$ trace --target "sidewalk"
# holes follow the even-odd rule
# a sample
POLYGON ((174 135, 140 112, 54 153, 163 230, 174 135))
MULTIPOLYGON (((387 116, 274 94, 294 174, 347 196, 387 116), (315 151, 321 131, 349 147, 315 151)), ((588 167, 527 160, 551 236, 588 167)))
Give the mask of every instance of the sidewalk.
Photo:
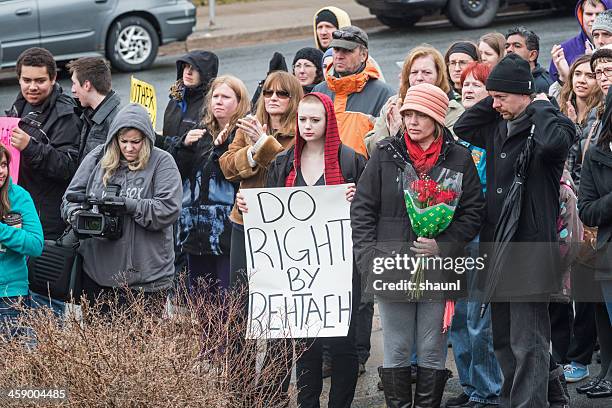
POLYGON ((333 5, 346 11, 350 16, 353 24, 365 29, 382 26, 377 19, 369 13, 368 9, 358 4, 353 0, 310 0, 306 1, 284 0, 260 0, 246 3, 237 3, 217 6, 216 11, 215 25, 210 28, 209 23, 208 6, 199 6, 197 12, 197 23, 193 33, 186 41, 169 44, 160 48, 160 55, 170 55, 196 49, 215 49, 248 45, 266 41, 282 41, 313 36, 313 17, 316 11, 326 6, 333 5))

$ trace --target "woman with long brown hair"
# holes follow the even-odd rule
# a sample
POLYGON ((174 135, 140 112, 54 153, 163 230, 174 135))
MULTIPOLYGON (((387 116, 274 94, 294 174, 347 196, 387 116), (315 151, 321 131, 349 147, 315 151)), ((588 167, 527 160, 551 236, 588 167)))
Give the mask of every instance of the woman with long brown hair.
POLYGON ((4 337, 11 337, 20 332, 16 323, 20 314, 20 306, 29 306, 28 272, 26 262, 28 256, 41 256, 43 245, 43 234, 42 227, 33 202, 28 192, 11 181, 9 167, 12 158, 7 148, 0 143, 0 307, 0 339, 4 337))
MULTIPOLYGON (((259 99, 255 116, 247 116, 237 121, 238 130, 234 139, 224 154, 220 157, 219 162, 222 172, 230 182, 240 183, 240 189, 264 187, 267 175, 268 166, 277 154, 293 146, 296 127, 296 119, 298 105, 303 95, 302 87, 297 79, 289 73, 278 71, 270 74, 263 84, 262 98, 259 99)), ((244 241, 244 232, 242 215, 235 204, 230 215, 230 219, 233 223, 231 242, 230 265, 230 279, 233 284, 241 282, 246 284, 246 251, 244 241)))

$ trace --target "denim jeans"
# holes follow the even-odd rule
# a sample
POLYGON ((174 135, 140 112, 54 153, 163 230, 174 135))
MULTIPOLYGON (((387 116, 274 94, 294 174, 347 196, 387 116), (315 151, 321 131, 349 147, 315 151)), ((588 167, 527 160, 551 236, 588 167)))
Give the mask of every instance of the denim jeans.
MULTIPOLYGON (((473 401, 490 404, 498 404, 502 381, 501 371, 494 353, 491 323, 490 308, 488 308, 484 316, 480 318, 480 302, 461 300, 455 304, 455 311, 449 336, 453 351, 460 382, 466 395, 473 401)), ((467 271, 467 281, 470 291, 476 290, 476 277, 474 271, 467 271)), ((468 244, 469 255, 474 258, 478 257, 478 241, 468 244)))
POLYGON ((602 294, 604 299, 610 320, 611 326, 612 324, 612 281, 601 281, 602 294))
MULTIPOLYGON (((20 302, 22 307, 29 307, 30 303, 29 297, 17 296, 12 297, 0 297, 0 338, 10 339, 16 336, 26 335, 31 336, 30 329, 26 327, 20 326, 18 320, 22 312, 16 307, 20 302)), ((29 343, 30 339, 25 341, 29 343)))
POLYGON ((50 307, 57 318, 62 319, 64 314, 65 303, 39 294, 34 292, 30 291, 31 305, 32 308, 50 307))

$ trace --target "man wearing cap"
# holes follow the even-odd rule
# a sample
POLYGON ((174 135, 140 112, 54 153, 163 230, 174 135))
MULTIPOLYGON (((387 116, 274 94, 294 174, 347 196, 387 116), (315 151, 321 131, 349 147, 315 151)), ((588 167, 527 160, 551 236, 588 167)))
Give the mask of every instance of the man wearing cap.
POLYGON ((368 58, 368 36, 363 30, 354 26, 348 26, 334 32, 332 41, 329 46, 333 48, 333 66, 328 68, 326 81, 321 83, 315 87, 314 92, 320 92, 328 95, 334 102, 342 142, 352 148, 357 152, 367 157, 367 153, 364 140, 365 134, 373 128, 374 119, 378 116, 382 107, 388 98, 394 93, 391 87, 380 80, 380 72, 368 58))
POLYGON ((316 47, 323 52, 330 48, 330 44, 332 40, 332 33, 342 27, 351 26, 351 21, 349 15, 343 10, 337 7, 330 6, 322 8, 315 13, 314 17, 313 28, 316 47))
MULTIPOLYGON (((494 349, 504 377, 501 393, 501 407, 546 407, 549 384, 559 378, 549 378, 550 356, 548 351, 551 337, 548 309, 548 297, 560 287, 559 251, 556 226, 559 209, 559 186, 564 164, 575 134, 574 124, 551 104, 544 93, 534 96, 536 91, 530 64, 516 54, 509 54, 501 60, 488 77, 486 86, 490 96, 468 109, 455 124, 454 132, 460 138, 487 151, 487 208, 481 232, 481 253, 491 253, 490 248, 495 239, 496 227, 503 228, 502 220, 517 227, 512 233, 506 255, 495 272, 500 272, 492 294, 491 312, 494 349), (524 182, 515 186, 522 186, 522 198, 518 203, 505 200, 515 181, 515 164, 530 151, 524 182), (502 217, 502 207, 519 208, 513 218, 502 217), (532 134, 533 143, 526 143, 532 134)), ((493 271, 489 263, 488 282, 492 282, 493 271)))
POLYGON ((535 92, 549 94, 549 88, 554 82, 547 70, 538 63, 539 51, 539 38, 537 34, 531 30, 529 30, 522 26, 512 28, 507 32, 505 49, 507 54, 515 53, 528 62, 535 82, 535 92))
MULTIPOLYGON (((334 102, 334 109, 336 114, 341 142, 367 158, 367 152, 364 140, 366 133, 372 129, 375 119, 388 98, 394 94, 394 90, 380 79, 381 74, 369 57, 368 48, 368 36, 363 30, 354 26, 348 26, 334 32, 330 46, 333 50, 333 65, 328 67, 326 80, 315 87, 313 92, 320 92, 329 96, 334 102)), ((359 369, 361 375, 365 370, 365 364, 369 357, 370 351, 370 342, 373 313, 373 301, 365 302, 361 301, 357 312, 356 337, 356 344, 360 364, 359 369)))

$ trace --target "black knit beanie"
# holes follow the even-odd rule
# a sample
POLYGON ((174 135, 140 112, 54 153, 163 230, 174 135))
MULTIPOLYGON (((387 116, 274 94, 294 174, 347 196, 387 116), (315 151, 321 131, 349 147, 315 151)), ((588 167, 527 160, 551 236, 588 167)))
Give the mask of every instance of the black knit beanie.
POLYGON ((316 21, 315 26, 319 26, 317 25, 322 22, 327 22, 333 25, 334 27, 339 28, 339 25, 338 20, 336 16, 333 12, 328 9, 323 9, 322 11, 317 14, 315 21, 316 21))
POLYGON ((317 68, 317 69, 321 69, 322 65, 323 53, 321 50, 314 48, 310 47, 306 47, 297 51, 293 61, 292 65, 295 65, 297 61, 301 59, 305 59, 313 63, 317 68))
POLYGON ((477 47, 473 43, 469 42, 457 42, 450 47, 446 54, 449 58, 453 53, 463 53, 468 55, 475 61, 479 61, 479 55, 477 47))
POLYGON ((513 52, 503 58, 492 70, 486 82, 486 89, 489 91, 495 91, 513 94, 518 94, 529 95, 535 93, 535 82, 528 62, 513 52))

